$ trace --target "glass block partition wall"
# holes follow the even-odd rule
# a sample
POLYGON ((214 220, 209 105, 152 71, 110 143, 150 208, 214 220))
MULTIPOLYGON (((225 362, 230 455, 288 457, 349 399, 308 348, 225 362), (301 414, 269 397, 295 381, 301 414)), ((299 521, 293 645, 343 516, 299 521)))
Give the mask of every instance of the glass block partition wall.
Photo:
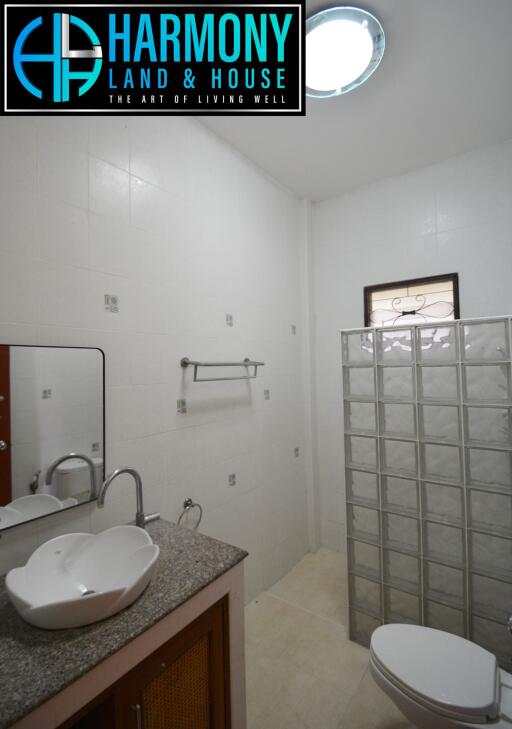
POLYGON ((506 621, 512 613, 512 462, 511 319, 505 317, 401 328, 349 330, 342 332, 350 622, 350 636, 357 642, 368 645, 372 630, 382 623, 405 622, 422 624, 466 636, 497 654, 503 668, 512 669, 512 638, 507 634, 506 621))

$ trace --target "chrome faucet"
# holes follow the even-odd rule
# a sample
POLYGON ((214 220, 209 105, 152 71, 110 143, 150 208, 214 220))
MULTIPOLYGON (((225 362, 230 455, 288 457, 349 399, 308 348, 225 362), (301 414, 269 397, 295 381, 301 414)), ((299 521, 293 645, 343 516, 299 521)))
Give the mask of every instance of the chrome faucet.
POLYGON ((75 453, 70 453, 55 460, 48 468, 45 481, 46 485, 51 485, 52 479, 54 472, 59 465, 64 462, 71 459, 80 459, 84 461, 88 464, 90 473, 91 494, 91 498, 95 498, 97 492, 96 483, 95 465, 89 457, 83 454, 75 453))
POLYGON ((143 498, 142 481, 140 475, 135 469, 128 467, 123 467, 115 470, 106 478, 101 487, 98 497, 97 504, 100 509, 104 506, 106 492, 113 481, 119 476, 123 474, 127 474, 133 477, 136 487, 136 494, 137 508, 135 521, 136 525, 143 528, 145 525, 160 518, 160 513, 156 512, 148 515, 144 515, 143 504, 143 498))

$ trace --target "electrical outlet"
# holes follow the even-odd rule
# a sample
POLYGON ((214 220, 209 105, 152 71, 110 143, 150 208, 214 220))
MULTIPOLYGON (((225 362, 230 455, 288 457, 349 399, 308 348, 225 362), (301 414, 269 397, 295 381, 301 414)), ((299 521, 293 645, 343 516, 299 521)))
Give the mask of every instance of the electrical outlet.
POLYGON ((98 442, 93 442, 91 448, 92 452, 95 453, 99 452, 100 448, 100 443, 98 442))
POLYGON ((52 390, 49 388, 42 390, 42 399, 51 399, 52 395, 52 390))
POLYGON ((177 413, 180 414, 186 414, 187 412, 187 404, 185 399, 177 399, 176 404, 177 402, 177 413))
POLYGON ((236 473, 232 473, 228 475, 228 485, 231 487, 236 486, 236 473))
POLYGON ((297 331, 297 329, 296 325, 291 325, 291 333, 292 335, 296 335, 297 331))
POLYGON ((294 451, 295 457, 299 457, 299 453, 300 453, 299 447, 295 447, 294 451))
POLYGON ((233 327, 234 325, 233 319, 233 315, 228 313, 227 312, 225 316, 226 320, 226 325, 230 327, 233 327))
POLYGON ((263 395, 264 393, 264 399, 268 401, 269 399, 270 401, 270 391, 269 389, 265 389, 263 395))

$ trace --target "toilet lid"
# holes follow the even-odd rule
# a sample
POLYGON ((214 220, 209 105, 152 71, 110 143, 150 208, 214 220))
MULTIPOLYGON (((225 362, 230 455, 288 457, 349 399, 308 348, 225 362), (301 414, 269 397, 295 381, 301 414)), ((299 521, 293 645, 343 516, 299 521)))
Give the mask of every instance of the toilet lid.
POLYGON ((484 721, 488 718, 495 718, 499 712, 499 689, 497 660, 494 655, 469 641, 448 633, 424 627, 404 624, 393 624, 376 628, 371 639, 371 656, 389 679, 415 700, 441 714, 462 720, 484 721))

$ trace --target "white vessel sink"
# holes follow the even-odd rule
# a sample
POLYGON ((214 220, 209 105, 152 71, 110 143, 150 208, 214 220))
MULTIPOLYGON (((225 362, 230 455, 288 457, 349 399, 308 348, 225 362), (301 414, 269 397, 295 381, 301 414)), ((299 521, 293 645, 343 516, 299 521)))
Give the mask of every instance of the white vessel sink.
POLYGON ((29 623, 40 628, 57 629, 83 626, 109 617, 126 607, 139 597, 151 580, 159 553, 159 547, 154 544, 146 531, 136 526, 116 526, 97 535, 76 533, 57 537, 45 543, 33 553, 24 567, 12 569, 6 576, 6 585, 9 596, 18 613, 29 623))
POLYGON ((78 504, 77 498, 69 498, 61 500, 50 494, 36 494, 21 497, 11 502, 4 507, 0 507, 0 528, 10 526, 33 519, 38 517, 65 509, 78 504))
POLYGON ((0 507, 0 527, 1 529, 15 525, 19 524, 23 519, 21 514, 17 511, 9 506, 0 507))

